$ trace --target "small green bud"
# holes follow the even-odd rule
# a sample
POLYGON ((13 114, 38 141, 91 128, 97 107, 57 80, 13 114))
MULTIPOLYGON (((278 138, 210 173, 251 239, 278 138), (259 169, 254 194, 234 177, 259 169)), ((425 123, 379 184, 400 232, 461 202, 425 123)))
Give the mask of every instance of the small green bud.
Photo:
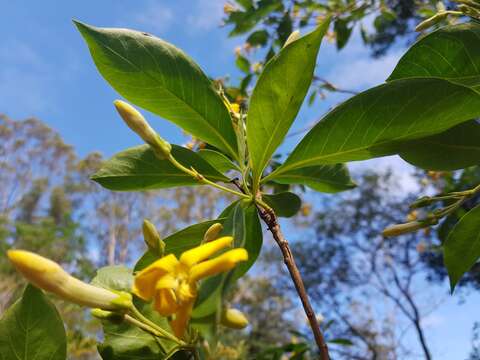
POLYGON ((129 104, 120 100, 115 100, 114 104, 118 112, 127 125, 136 133, 148 144, 152 147, 156 155, 161 159, 167 159, 171 152, 171 145, 159 136, 148 123, 139 111, 129 104))
POLYGON ((439 23, 445 19, 449 13, 445 12, 440 12, 425 20, 416 26, 415 30, 418 32, 425 30, 439 23))
POLYGON ((107 320, 117 324, 121 323, 124 319, 125 314, 109 311, 104 310, 97 308, 93 308, 90 312, 92 316, 100 320, 107 320))
POLYGON ((289 36, 285 42, 283 47, 285 48, 287 46, 291 43, 299 39, 300 37, 300 31, 298 30, 294 30, 289 36))
POLYGON ((165 244, 154 225, 149 221, 144 219, 142 228, 143 232, 144 240, 149 250, 159 255, 159 256, 163 256, 165 248, 165 244))
POLYGON ((220 236, 219 235, 223 229, 223 225, 219 223, 214 223, 216 224, 211 225, 205 233, 204 236, 202 243, 206 243, 214 240, 218 238, 220 236))
POLYGON ((429 205, 435 201, 430 197, 428 196, 424 196, 418 199, 410 205, 410 208, 413 209, 421 208, 425 207, 429 205))
POLYGON ((234 329, 242 329, 248 326, 249 322, 248 320, 242 312, 236 309, 229 308, 231 309, 225 309, 222 311, 220 323, 225 326, 234 329))
POLYGON ((428 223, 424 221, 413 221, 406 223, 398 224, 390 226, 383 230, 382 234, 384 237, 388 237, 397 236, 408 233, 414 232, 428 226, 428 223))

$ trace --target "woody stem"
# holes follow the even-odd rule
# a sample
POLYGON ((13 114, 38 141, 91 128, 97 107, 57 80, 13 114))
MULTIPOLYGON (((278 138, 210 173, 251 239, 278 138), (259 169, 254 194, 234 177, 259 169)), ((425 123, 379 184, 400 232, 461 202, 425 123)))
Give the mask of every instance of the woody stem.
MULTIPOLYGON (((268 227, 272 234, 274 239, 280 248, 286 265, 296 289, 298 295, 300 299, 314 336, 320 355, 320 360, 330 360, 328 348, 311 304, 304 284, 288 242, 285 238, 278 223, 276 215, 272 208, 269 207, 263 208, 264 201, 257 200, 257 209, 260 216, 268 227)), ((239 190, 244 191, 237 180, 231 181, 236 185, 239 190)))

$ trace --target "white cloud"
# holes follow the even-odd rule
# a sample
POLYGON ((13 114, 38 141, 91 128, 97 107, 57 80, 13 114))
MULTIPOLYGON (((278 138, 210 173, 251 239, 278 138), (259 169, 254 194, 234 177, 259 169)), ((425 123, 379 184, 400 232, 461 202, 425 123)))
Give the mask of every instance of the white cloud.
POLYGON ((142 26, 142 29, 153 32, 162 32, 168 29, 173 23, 175 19, 172 10, 168 7, 162 4, 151 2, 143 10, 133 15, 133 21, 138 24, 142 26))
POLYGON ((378 59, 373 59, 365 56, 361 58, 347 56, 344 58, 341 57, 342 62, 331 70, 328 75, 328 79, 332 81, 337 86, 341 88, 352 89, 364 89, 384 82, 387 77, 389 76, 399 59, 401 54, 397 52, 393 52, 378 59))

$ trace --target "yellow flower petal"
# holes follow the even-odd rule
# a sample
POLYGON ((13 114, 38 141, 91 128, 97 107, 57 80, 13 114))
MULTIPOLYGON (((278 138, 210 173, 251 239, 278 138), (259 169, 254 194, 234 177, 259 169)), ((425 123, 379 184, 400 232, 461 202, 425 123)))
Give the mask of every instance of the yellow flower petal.
POLYGON ((211 256, 220 250, 230 246, 233 240, 232 236, 226 236, 199 246, 184 252, 180 258, 180 262, 184 264, 189 267, 193 266, 199 262, 204 260, 211 256))
POLYGON ((172 289, 160 289, 156 291, 154 303, 154 307, 156 311, 160 313, 160 315, 164 316, 168 316, 174 314, 177 310, 178 306, 177 305, 175 293, 172 289))
POLYGON ((218 274, 224 272, 228 271, 234 267, 238 262, 245 261, 248 259, 248 254, 246 250, 242 248, 238 248, 226 252, 223 254, 211 260, 205 261, 192 267, 190 270, 190 279, 193 281, 197 281, 206 277, 218 274))
POLYGON ((147 267, 136 274, 134 283, 132 291, 136 295, 146 301, 150 301, 153 297, 155 292, 156 282, 164 275, 173 272, 179 263, 176 257, 172 253, 156 261, 147 267))
POLYGON ((180 338, 184 336, 192 311, 194 300, 193 301, 187 302, 178 308, 175 317, 176 318, 169 323, 175 335, 180 338))

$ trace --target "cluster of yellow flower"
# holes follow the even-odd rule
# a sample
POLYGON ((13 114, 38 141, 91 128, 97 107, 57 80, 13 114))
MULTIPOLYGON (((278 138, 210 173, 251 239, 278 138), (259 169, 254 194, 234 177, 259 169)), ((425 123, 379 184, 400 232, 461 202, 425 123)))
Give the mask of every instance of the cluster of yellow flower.
MULTIPOLYGON (((135 274, 134 284, 131 292, 143 300, 148 302, 153 301, 154 309, 159 312, 162 316, 169 317, 172 330, 175 336, 179 338, 184 337, 198 293, 198 282, 207 277, 231 270, 238 263, 248 259, 248 252, 242 248, 231 249, 213 258, 216 253, 231 246, 233 241, 232 236, 226 236, 215 239, 218 235, 218 230, 221 224, 215 224, 206 233, 202 244, 186 251, 178 258, 172 254, 165 255, 161 254, 160 258, 142 270, 135 274)), ((71 302, 93 308, 126 314, 134 308, 131 293, 112 291, 86 283, 75 278, 62 269, 60 265, 37 254, 22 250, 8 250, 8 256, 16 268, 29 282, 38 287, 71 302)), ((243 328, 249 323, 240 311, 229 309, 222 314, 222 323, 233 328, 243 328)))

